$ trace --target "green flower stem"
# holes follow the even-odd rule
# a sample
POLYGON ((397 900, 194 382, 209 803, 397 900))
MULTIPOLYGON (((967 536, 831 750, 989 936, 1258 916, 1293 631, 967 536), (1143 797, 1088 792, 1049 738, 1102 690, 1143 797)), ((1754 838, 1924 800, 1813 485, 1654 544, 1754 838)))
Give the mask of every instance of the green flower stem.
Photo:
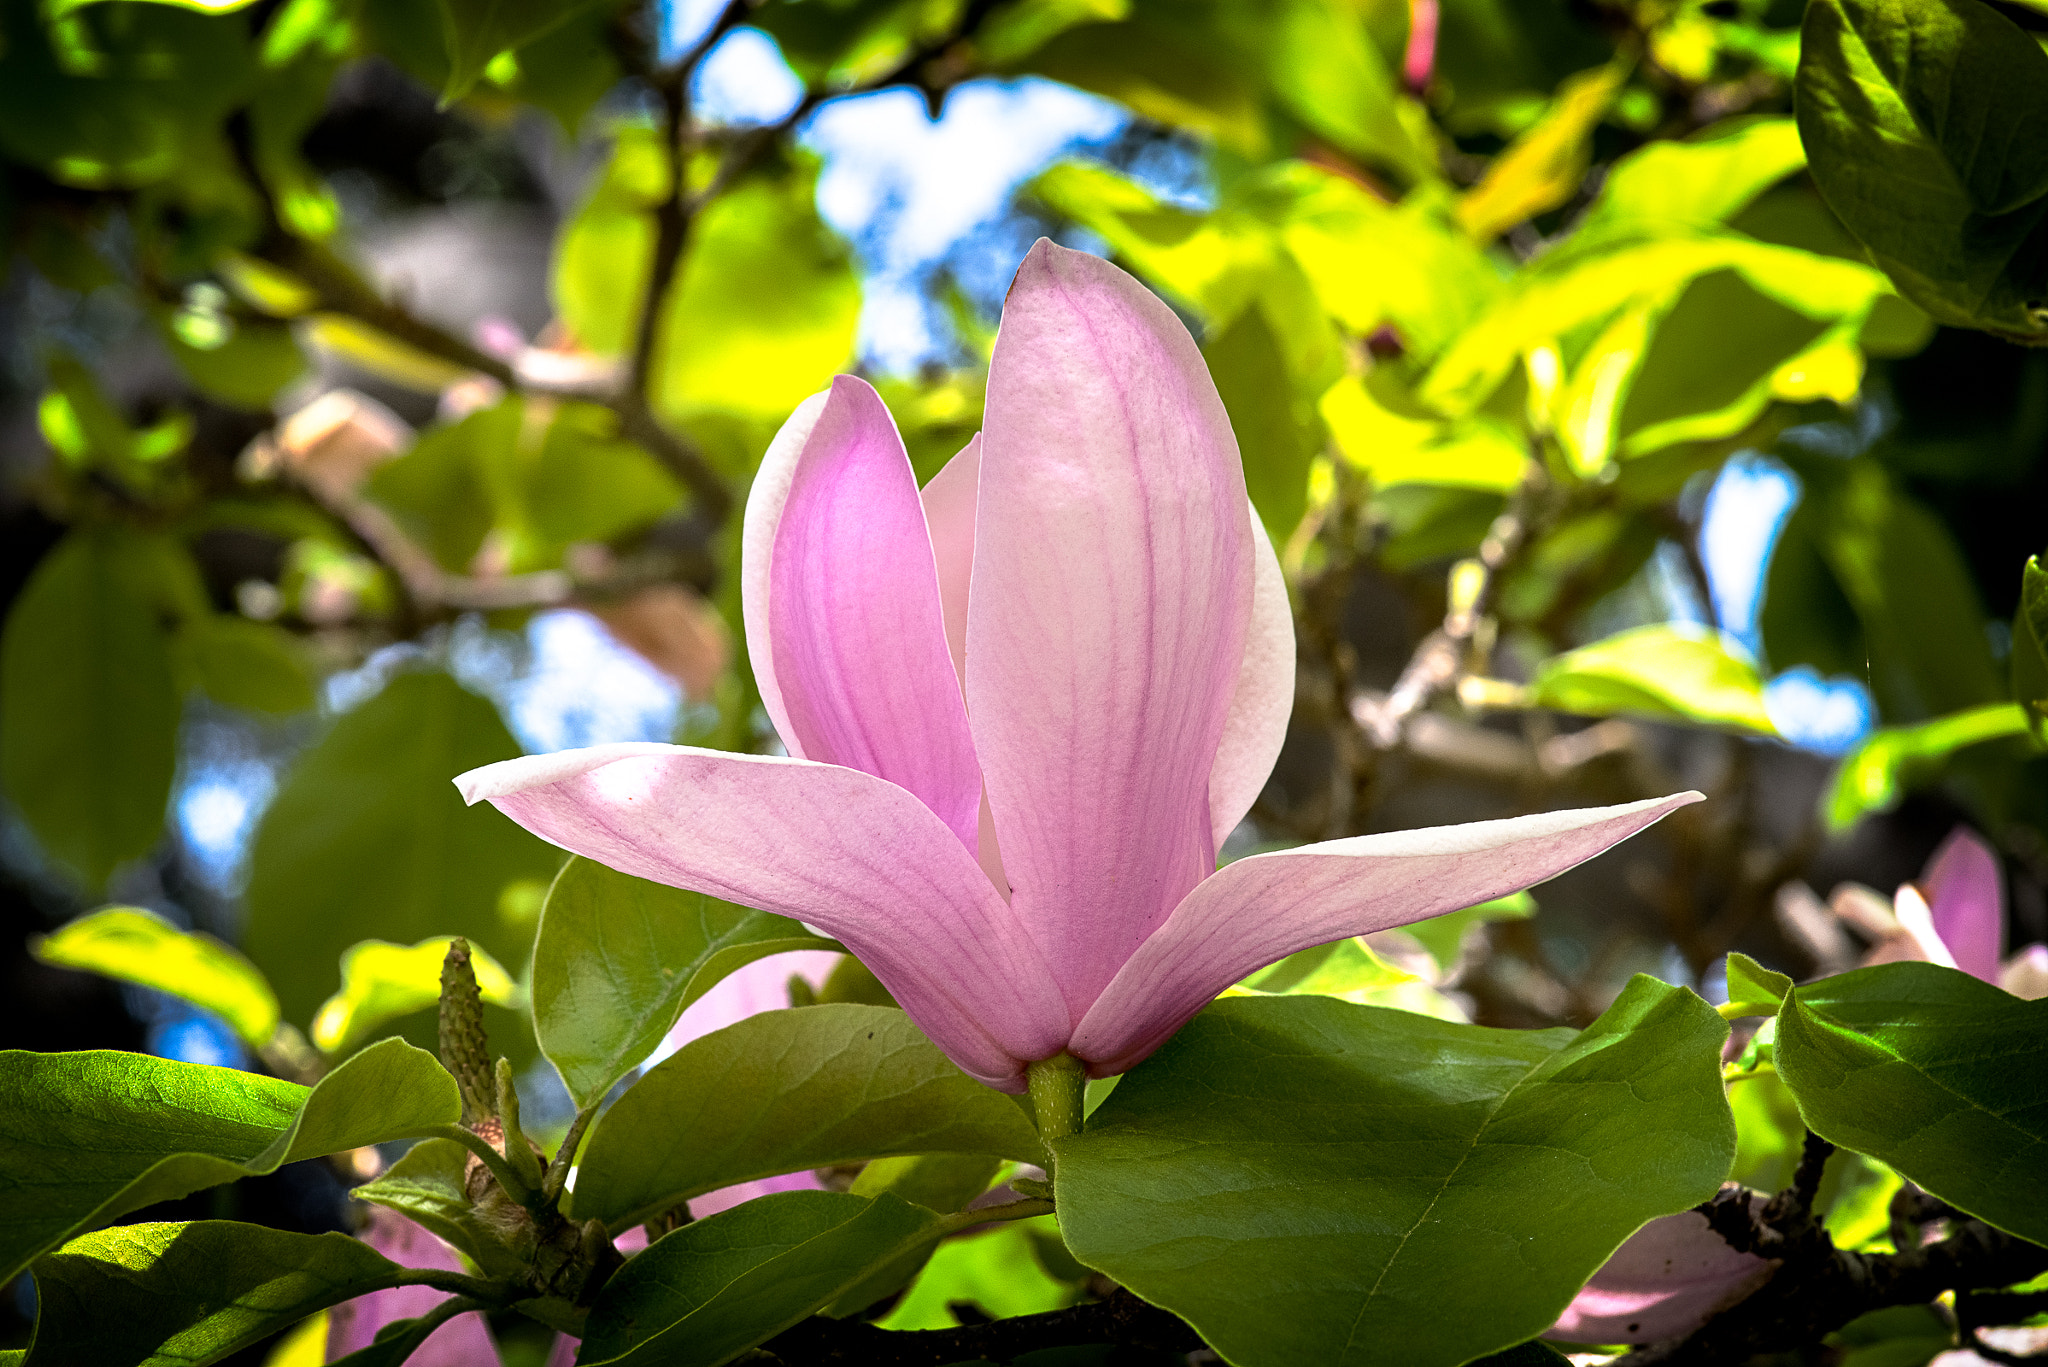
POLYGON ((1055 1157, 1053 1147, 1057 1140, 1079 1132, 1082 1127, 1084 1094, 1086 1079, 1085 1064, 1063 1051, 1057 1056, 1030 1064, 1027 1073, 1027 1083, 1040 1137, 1046 1152, 1047 1169, 1050 1174, 1055 1157))
POLYGON ((540 1163, 521 1126, 520 1105, 510 1061, 501 1057, 496 1061, 495 1074, 498 1110, 505 1132, 505 1154, 509 1163, 520 1175, 529 1189, 538 1192, 544 1190, 544 1174, 540 1163))
POLYGON ((531 1209, 539 1195, 487 1140, 460 1125, 442 1125, 424 1131, 423 1136, 450 1139, 461 1144, 477 1156, 491 1172, 508 1196, 517 1203, 531 1209))
POLYGON ((941 1228, 948 1235, 984 1224, 1026 1219, 1054 1212, 1055 1206, 1053 1200, 1042 1198, 1027 1198, 981 1208, 964 1210, 942 1217, 941 1228))

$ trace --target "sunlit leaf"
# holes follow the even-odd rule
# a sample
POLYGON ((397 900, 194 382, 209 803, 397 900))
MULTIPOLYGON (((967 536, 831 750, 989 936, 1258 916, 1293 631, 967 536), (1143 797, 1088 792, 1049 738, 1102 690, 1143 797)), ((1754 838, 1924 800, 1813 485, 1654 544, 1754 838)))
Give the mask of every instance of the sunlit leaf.
POLYGON ((1728 221, 1768 188, 1804 167, 1806 158, 1794 121, 1788 117, 1763 117, 1745 121, 1725 120, 1688 139, 1652 142, 1617 160, 1604 177, 1597 197, 1574 231, 1581 236, 1663 223, 1705 228, 1728 221))
POLYGON ((728 974, 761 957, 786 951, 833 947, 791 920, 645 881, 578 857, 565 866, 548 893, 534 952, 533 987, 535 1029, 543 1051, 560 1072, 578 1104, 592 1103, 657 1047, 686 1007, 728 974))
POLYGON ((1531 685, 1531 700, 1539 705, 1594 716, 1629 714, 1735 727, 1768 735, 1776 732, 1763 704, 1762 683, 1754 663, 1732 650, 1728 641, 1716 633, 1668 623, 1638 627, 1551 659, 1540 666, 1531 685))
POLYGON ((786 1192, 758 1198, 685 1226, 655 1242, 609 1281, 593 1307, 577 1362, 584 1364, 659 1364, 663 1367, 715 1367, 831 1303, 874 1268, 937 1238, 944 1228, 936 1214, 886 1194, 873 1198, 826 1192, 786 1192))
POLYGON ((2048 118, 2048 54, 2016 23, 1977 0, 1918 5, 1905 0, 1816 0, 1806 11, 1798 76, 1797 116, 1815 182, 1828 203, 1905 294, 1941 322, 2036 340, 2048 336, 2048 155, 2040 138, 2013 135, 2048 118))
POLYGON ((1590 165, 1590 136, 1605 114, 1628 73, 1624 66, 1610 65, 1579 74, 1562 84, 1547 111, 1491 163, 1482 179, 1457 202, 1456 219, 1472 236, 1484 242, 1527 220, 1561 205, 1577 191, 1590 165))
POLYGON ((1404 182, 1428 181, 1438 175, 1428 143, 1420 108, 1399 91, 1394 78, 1364 32, 1359 12, 1340 0, 1286 0, 1277 10, 1269 69, 1275 96, 1296 118, 1344 150, 1392 171, 1404 182), (1403 104, 1414 107, 1414 115, 1405 114, 1403 104))
POLYGON ((1967 710, 1915 726, 1878 729, 1841 760, 1824 800, 1823 810, 1830 830, 1844 830, 1867 812, 1887 810, 1897 802, 1904 789, 1937 770, 1958 749, 1993 741, 2029 735, 2029 714, 2018 704, 1998 703, 1967 710))
POLYGON ((1432 956, 1446 973, 1459 961, 1466 938, 1476 928, 1493 921, 1526 919, 1536 914, 1537 903, 1529 892, 1518 892, 1474 906, 1402 927, 1402 932, 1418 941, 1432 956))
POLYGON ((940 1244, 914 1285, 878 1324, 889 1330, 950 1329, 960 1322, 950 1307, 963 1301, 998 1319, 1062 1309, 1076 1298, 1076 1289, 1048 1274, 1035 1254, 1038 1239, 1058 1240, 1057 1225, 1053 1216, 1001 1224, 982 1233, 940 1244))
POLYGON ((134 1364, 138 1367, 197 1367, 255 1343, 312 1313, 355 1296, 413 1279, 409 1273, 362 1242, 339 1233, 309 1235, 226 1221, 129 1225, 85 1235, 37 1263, 38 1319, 28 1362, 38 1366, 85 1362, 134 1364))
MULTIPOLYGON (((286 1018, 306 1026, 332 989, 342 952, 365 937, 412 945, 433 935, 463 934, 504 963, 524 965, 531 924, 503 901, 509 886, 553 876, 559 855, 488 807, 465 808, 452 776, 519 752, 492 705, 441 673, 417 672, 394 677, 377 695, 336 719, 331 730, 298 760, 267 810, 252 843, 244 950, 270 976, 286 1018)), ((511 1055, 517 1038, 508 1027, 496 1048, 511 1055)))
POLYGON ((1325 392, 1319 407, 1342 456, 1382 489, 1405 484, 1432 484, 1503 493, 1517 486, 1530 459, 1525 438, 1509 423, 1487 415, 1448 421, 1426 415, 1410 416, 1387 406, 1361 377, 1345 377, 1325 392))
POLYGON ((2048 1241, 2048 1084, 2048 1001, 2024 1001, 1954 969, 1923 963, 1894 963, 1857 971, 1791 990, 1778 1016, 1777 1067, 1811 1129, 1838 1145, 1878 1158, 1941 1199, 1999 1228, 2035 1242, 2048 1241))
POLYGON ((98 888, 118 862, 146 854, 160 839, 174 771, 179 705, 170 649, 151 603, 126 570, 129 549, 117 529, 74 531, 42 560, 13 604, 0 643, 0 783, 44 846, 98 888))
POLYGON ((1735 1144, 1717 1058, 1727 1027, 1693 994, 1639 977, 1587 1032, 1488 1030, 1314 997, 1227 999, 1210 1008, 1125 1078, 1081 1133, 1056 1144, 1060 1225, 1075 1256, 1190 1321, 1227 1358, 1246 1367, 1314 1362, 1452 1367, 1542 1333, 1600 1262, 1647 1218, 1682 1210, 1716 1190, 1735 1144))
POLYGON ((152 912, 137 908, 117 907, 91 913, 32 943, 31 950, 44 963, 96 973, 165 992, 218 1014, 252 1049, 268 1044, 279 1023, 277 1001, 262 974, 238 952, 207 934, 179 930, 152 912))
MULTIPOLYGON (((347 1053, 392 1019, 438 1004, 441 988, 441 972, 452 937, 443 935, 408 946, 370 939, 351 946, 340 956, 341 988, 324 1002, 313 1019, 310 1038, 317 1047, 330 1054, 347 1053)), ((471 947, 471 961, 482 1000, 500 1006, 515 1006, 519 998, 517 987, 497 961, 479 947, 471 947)))
POLYGON ((1468 1019, 1462 1010, 1416 975, 1395 967, 1377 954, 1360 938, 1351 938, 1299 952, 1255 974, 1230 990, 1229 995, 1323 995, 1356 1004, 1394 1008, 1462 1024, 1468 1019))
POLYGON ((9 1278, 42 1252, 121 1214, 246 1176, 266 1174, 287 1163, 416 1134, 457 1121, 462 1107, 455 1082, 429 1053, 390 1039, 358 1054, 311 1088, 240 1071, 109 1051, 52 1054, 0 1051, 0 1144, 10 1157, 0 1184, 0 1275, 9 1278))
POLYGON ((641 1078, 598 1122, 582 1158, 574 1200, 576 1219, 598 1218, 617 1229, 659 1213, 692 1196, 745 1180, 867 1158, 938 1152, 978 1153, 1032 1160, 1041 1154, 1034 1126, 1014 1100, 973 1081, 943 1057, 901 1010, 872 1006, 833 1004, 764 1012, 692 1041, 641 1078))
POLYGON ((1788 976, 1765 968, 1746 955, 1731 952, 1726 961, 1728 1004, 1723 1010, 1724 1015, 1745 1014, 1775 1014, 1793 985, 1788 976))
POLYGON ((2037 741, 2048 741, 2048 672, 2048 570, 2038 556, 2030 557, 2023 571, 2021 593, 2012 628, 2012 686, 2014 698, 2027 710, 2029 724, 2037 741))

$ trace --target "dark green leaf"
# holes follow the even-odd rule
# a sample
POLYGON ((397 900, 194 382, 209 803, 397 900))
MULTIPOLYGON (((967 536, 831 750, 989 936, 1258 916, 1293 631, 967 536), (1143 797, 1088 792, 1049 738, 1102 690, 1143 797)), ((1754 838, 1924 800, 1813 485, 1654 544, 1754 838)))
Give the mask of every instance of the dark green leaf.
POLYGON ((2048 57, 2024 29, 1979 0, 1816 0, 1806 11, 1797 81, 1797 118, 1815 182, 1830 206, 1907 296, 1941 322, 2035 340, 2048 336, 2048 152, 2039 138, 2015 135, 2048 119, 2048 57))
POLYGON ((238 952, 209 935, 179 930, 151 911, 122 907, 105 909, 75 920, 51 935, 32 942, 31 951, 44 962, 132 982, 176 996, 219 1015, 253 1049, 268 1044, 279 1023, 277 1000, 261 973, 238 952))
POLYGON ((2048 570, 2037 556, 2029 558, 2023 573, 2019 606, 2016 610, 2012 630, 2012 685, 2014 697, 2027 712, 2028 723, 2037 741, 2048 741, 2048 570))
POLYGON ((497 54, 522 45, 563 23, 594 0, 439 0, 449 72, 442 94, 443 103, 452 102, 467 93, 497 54))
POLYGON ((279 1331, 306 1316, 355 1296, 418 1279, 362 1242, 339 1233, 308 1235, 225 1221, 128 1225, 85 1235, 36 1263, 39 1316, 28 1362, 36 1367, 92 1363, 99 1367, 201 1367, 279 1331))
POLYGON ((757 1198, 671 1233, 631 1260, 606 1286, 591 1314, 578 1361, 582 1365, 629 1363, 679 1367, 714 1367, 826 1306, 875 1268, 939 1237, 947 1226, 934 1213, 886 1194, 873 1198, 822 1192, 788 1192, 757 1198))
POLYGON ((111 1051, 58 1054, 0 1052, 0 1147, 8 1156, 0 1181, 0 1279, 9 1278, 39 1253, 128 1211, 246 1176, 269 1173, 286 1163, 416 1134, 459 1119, 461 1102, 454 1082, 432 1056, 394 1039, 362 1051, 311 1089, 259 1075, 111 1051))
POLYGON ((161 834, 175 766, 179 701, 168 643, 152 605, 123 569, 129 551, 117 530, 76 530, 43 559, 12 606, 0 644, 0 782, 45 847, 99 888, 117 863, 148 853, 161 834))
POLYGON ((472 1153, 458 1141, 432 1138, 420 1141, 378 1177, 351 1190, 351 1198, 390 1208, 419 1224, 470 1258, 487 1276, 518 1277, 525 1264, 478 1219, 467 1191, 466 1176, 472 1153))
POLYGON ((1895 963, 1853 972, 1792 990, 1778 1016, 1776 1063, 1809 1128, 1839 1146, 1878 1158, 1948 1203, 2020 1237, 2048 1243, 2048 1001, 2024 1001, 1954 969, 1923 963, 1895 963))
POLYGON ((189 655, 201 688, 218 702, 251 711, 283 715, 309 710, 316 703, 313 685, 295 639, 278 627, 234 616, 211 614, 186 624, 180 643, 189 655))
MULTIPOLYGON (((337 962, 345 948, 369 936, 409 945, 437 934, 464 934, 510 967, 524 965, 527 927, 504 898, 509 886, 553 876, 559 855, 491 809, 466 809, 450 780, 469 769, 520 753, 492 705, 439 672, 395 677, 373 698, 340 717, 327 735, 298 761, 265 815, 253 841, 244 948, 275 986, 286 1018, 305 1026, 334 985, 337 962)), ((511 1040, 494 1045, 511 1055, 511 1040)))
POLYGON ((979 1153, 1030 1160, 1041 1153, 1033 1124, 1015 1101, 963 1075, 898 1009, 851 1004, 830 1004, 761 1013, 691 1042, 644 1076, 599 1121, 582 1159, 574 1199, 576 1219, 600 1218, 616 1230, 658 1213, 693 1195, 753 1178, 875 1157, 934 1152, 979 1153))
POLYGON ((533 977, 534 1023, 541 1048, 560 1073, 580 1106, 601 1098, 615 1082, 652 1053, 686 1007, 726 975, 756 959, 788 950, 830 948, 832 943, 810 934, 794 921, 631 877, 578 857, 566 865, 549 892, 535 946, 533 977))
MULTIPOLYGON (((938 1213, 957 1213, 986 1190, 1004 1163, 994 1156, 962 1153, 939 1153, 876 1159, 865 1165, 849 1189, 854 1195, 872 1197, 885 1192, 938 1213)), ((936 1253, 934 1247, 920 1246, 892 1263, 881 1265, 862 1281, 840 1295, 824 1312, 836 1317, 857 1314, 910 1285, 936 1253)), ((1001 1228, 1018 1228, 1015 1223, 1001 1228)))
POLYGON ((1239 1364, 1460 1364, 1542 1333, 1611 1251, 1648 1218, 1681 1210, 1715 1191, 1735 1146, 1717 1058, 1727 1027, 1692 993, 1637 976, 1610 1010, 1583 1033, 1496 1031, 1311 997, 1228 999, 1210 1008, 1124 1080, 1083 1131, 1056 1146, 1061 1226, 1074 1255, 1190 1321, 1226 1357, 1239 1364))

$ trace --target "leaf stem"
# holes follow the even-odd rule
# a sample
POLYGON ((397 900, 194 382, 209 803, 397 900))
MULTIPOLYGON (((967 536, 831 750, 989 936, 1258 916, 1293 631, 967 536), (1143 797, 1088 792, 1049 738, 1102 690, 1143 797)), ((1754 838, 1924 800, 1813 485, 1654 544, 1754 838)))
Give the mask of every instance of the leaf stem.
POLYGON ((985 1224, 1027 1219, 1054 1212, 1056 1204, 1049 1198, 1025 1198, 986 1207, 963 1210, 943 1217, 941 1227, 946 1235, 985 1224))
POLYGON ((459 1143, 476 1155, 491 1172, 509 1197, 521 1205, 531 1208, 539 1195, 522 1178, 497 1149, 482 1137, 462 1126, 453 1124, 431 1127, 420 1132, 423 1136, 450 1139, 459 1143))
POLYGON ((585 1132, 597 1113, 599 1102, 593 1102, 579 1109, 543 1176, 541 1191, 543 1199, 552 1204, 558 1200, 566 1185, 568 1175, 585 1132))

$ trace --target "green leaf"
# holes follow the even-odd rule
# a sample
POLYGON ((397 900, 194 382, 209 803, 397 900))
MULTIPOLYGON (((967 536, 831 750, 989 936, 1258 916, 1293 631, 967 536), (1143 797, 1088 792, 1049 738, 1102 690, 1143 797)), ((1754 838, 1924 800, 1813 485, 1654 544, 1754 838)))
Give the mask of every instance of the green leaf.
POLYGON ((485 68, 499 53, 523 45, 563 23, 594 0, 439 0, 449 72, 441 97, 444 105, 464 96, 482 75, 485 68))
POLYGON ((1402 931, 1422 944, 1447 974, 1460 960, 1466 935, 1474 928, 1496 920, 1525 919, 1536 914, 1537 904, 1530 893, 1523 891, 1402 927, 1402 931))
POLYGON ((632 310, 623 304, 643 295, 656 232, 651 210, 666 196, 670 178, 669 163, 654 128, 638 123, 622 123, 614 128, 611 154, 586 200, 562 230, 555 249, 551 287, 557 311, 577 344, 606 357, 622 356, 632 345, 632 310))
POLYGON ((780 177, 755 176, 736 186, 703 210, 693 227, 690 247, 663 311, 654 364, 656 406, 675 418, 711 413, 779 423, 798 402, 824 387, 852 356, 861 307, 861 289, 848 245, 820 220, 815 206, 816 162, 808 159, 780 177))
MULTIPOLYGON (((349 947, 341 957, 342 988, 323 1004, 313 1020, 310 1039, 328 1054, 345 1054, 366 1040, 375 1030, 392 1019, 439 1004, 440 974, 452 936, 439 936, 408 947, 371 939, 349 947)), ((496 959, 472 945, 471 960, 483 1001, 512 1008, 520 1002, 517 986, 496 959)))
POLYGON ((44 557, 11 607, 0 648, 0 782, 44 847, 80 873, 97 890, 118 863, 147 854, 160 839, 175 767, 179 701, 169 646, 152 604, 123 568, 131 549, 117 530, 75 530, 44 557))
POLYGON ((478 1216, 467 1190, 468 1165, 473 1161, 470 1150, 452 1139, 432 1138, 422 1140, 376 1178, 351 1190, 351 1198, 387 1207, 417 1222, 473 1261, 488 1276, 518 1278, 526 1268, 525 1260, 505 1246, 478 1216))
POLYGON ((1277 8, 1269 70, 1273 92, 1292 115, 1342 149, 1388 169, 1408 183, 1433 180, 1439 175, 1430 150, 1416 136, 1415 127, 1428 128, 1417 107, 1404 118, 1404 98, 1380 55, 1366 38, 1357 9, 1334 0, 1290 0, 1277 8))
POLYGON ((2027 712, 2028 724, 2037 742, 2048 743, 2048 567, 2044 567, 2039 556, 2030 557, 2023 571, 2020 599, 2013 622, 2011 671, 2013 696, 2027 712))
MULTIPOLYGON (((1005 1163, 987 1154, 941 1153, 878 1159, 865 1164, 849 1189, 854 1195, 872 1197, 887 1193, 939 1213, 957 1213, 984 1192, 1005 1163)), ((937 1250, 923 1245, 892 1262, 880 1266, 840 1296, 823 1313, 836 1317, 858 1314, 898 1292, 918 1277, 937 1250)))
POLYGON ((940 1244, 906 1295, 877 1324, 888 1330, 951 1329, 960 1323, 951 1306, 965 1301, 998 1319, 1057 1310, 1076 1300, 1076 1289, 1048 1274, 1037 1255, 1038 1240, 1059 1240, 1055 1217, 1047 1216, 1004 1223, 982 1233, 940 1244))
POLYGON ((1923 963, 1894 963, 1856 971, 1792 990, 1778 1017, 1776 1061, 1779 1074, 1794 1093, 1809 1129, 1842 1147, 1875 1157, 1950 1204, 2018 1237, 2048 1243, 2048 1001, 2024 1001, 1954 969, 1923 963))
POLYGON ((1793 118, 1763 117, 1745 121, 1727 119, 1688 139, 1654 141, 1616 161, 1603 180, 1597 197, 1574 232, 1581 235, 1636 228, 1649 224, 1680 224, 1697 228, 1726 223, 1769 187, 1800 170, 1807 160, 1793 118))
POLYGON ((1881 729, 1873 732, 1841 761, 1822 803, 1828 827, 1835 832, 1848 828, 1867 812, 1887 810, 1897 802, 1903 790, 1937 771, 1957 749, 2029 734, 2029 714, 2017 704, 1998 703, 1946 716, 1917 726, 1881 729))
POLYGON ((535 947, 533 974, 534 1023, 542 1050, 559 1071, 578 1105, 590 1104, 654 1051, 686 1007, 726 975, 757 959, 789 950, 831 948, 834 943, 812 935, 794 921, 638 879, 583 858, 572 858, 548 892, 535 947))
POLYGON ((1281 344, 1261 307, 1247 308, 1203 348, 1204 357, 1229 416, 1242 456, 1248 492, 1271 540, 1283 546, 1306 510, 1309 464, 1323 447, 1322 426, 1312 399, 1298 391, 1290 376, 1281 344))
POLYGON ((1753 663, 1734 652, 1719 634, 1689 628, 1682 624, 1666 623, 1635 628, 1544 662, 1531 684, 1531 701, 1538 705, 1594 716, 1624 713, 1710 725, 1725 725, 1774 736, 1774 727, 1764 707, 1761 681, 1753 663))
MULTIPOLYGON (((300 758, 267 811, 252 843, 244 949, 271 978, 287 1020, 308 1023, 333 986, 335 966, 346 947, 369 937, 410 945, 437 934, 464 935, 503 963, 524 965, 529 923, 505 894, 524 881, 551 878, 559 855, 490 808, 467 809, 450 780, 467 770, 520 752, 492 705, 438 672, 394 677, 377 695, 337 719, 331 731, 300 758)), ((512 1055, 508 1039, 495 1047, 512 1055)))
POLYGON ((1786 975, 1765 968, 1747 955, 1732 951, 1727 957, 1726 976, 1729 1001, 1721 1010, 1723 1017, 1732 1019, 1739 1015, 1775 1015, 1793 984, 1792 979, 1786 975))
POLYGON ((306 362, 289 325, 249 319, 228 319, 215 315, 197 328, 188 313, 159 315, 160 330, 171 356, 199 390, 234 406, 255 411, 266 410, 282 390, 306 372, 306 362))
POLYGON ((2014 22, 1978 0, 1816 0, 1806 10, 1797 80, 1797 114, 1815 183, 1828 204, 1905 294, 1942 323, 1983 329, 2021 340, 2048 339, 2048 152, 2037 138, 2014 135, 2048 120, 2048 55, 2014 22))
POLYGON ((1589 167, 1592 133, 1605 116, 1628 74, 1626 65, 1614 63, 1572 76, 1560 86, 1547 111, 1492 162, 1482 179, 1457 202, 1456 217, 1469 235, 1487 242, 1516 225, 1564 204, 1578 189, 1589 167))
POLYGON ((577 1362, 585 1367, 628 1363, 680 1367, 713 1367, 768 1339, 837 1299, 870 1271, 939 1238, 949 1226, 936 1214, 887 1194, 872 1198, 828 1192, 787 1192, 751 1200, 668 1234, 628 1262, 606 1285, 591 1313, 577 1362))
POLYGON ((1586 1032, 1489 1030, 1311 997, 1225 1000, 1208 1009, 1123 1081, 1082 1132, 1057 1143, 1059 1216, 1074 1255, 1190 1321, 1228 1360, 1246 1367, 1307 1362, 1452 1367, 1542 1333, 1610 1252, 1647 1219, 1681 1210, 1713 1193, 1727 1170, 1735 1142, 1718 1068, 1726 1026, 1692 993, 1639 976, 1586 1032))
POLYGON ((842 1003, 764 1012, 691 1042, 643 1076, 598 1122, 581 1161, 573 1205, 577 1220, 599 1218, 619 1230, 709 1190, 760 1177, 876 1157, 939 1152, 978 1153, 1031 1160, 1042 1155, 1035 1128, 1017 1102, 961 1074, 899 1009, 842 1003))
POLYGON ((524 404, 515 397, 472 413, 455 423, 431 428, 404 454, 375 468, 364 486, 365 495, 391 512, 404 530, 431 553, 444 569, 465 573, 499 516, 507 495, 491 478, 495 470, 512 471, 524 421, 524 404))
POLYGON ((286 1163, 421 1133, 460 1119, 460 1098, 454 1081, 430 1054, 393 1039, 365 1049, 311 1089, 245 1072, 109 1051, 52 1054, 0 1051, 0 1147, 9 1157, 0 1181, 0 1279, 10 1278, 37 1255, 80 1232, 142 1207, 246 1176, 267 1174, 286 1163))
POLYGON ((339 1233, 309 1235, 226 1221, 128 1225, 85 1235, 35 1265, 39 1317, 27 1363, 55 1367, 84 1362, 139 1367, 201 1367, 267 1337, 311 1314, 361 1294, 420 1280, 421 1274, 395 1264, 361 1241, 339 1233))
POLYGON ((684 493, 673 476, 642 448, 617 436, 617 419, 610 411, 589 403, 561 403, 521 486, 522 510, 533 545, 514 555, 515 567, 554 565, 568 546, 578 542, 608 542, 654 523, 682 505, 684 493))
POLYGON ((276 998, 261 973, 238 952, 208 934, 180 930, 151 911, 117 906, 72 921, 51 935, 32 941, 31 952, 43 962, 104 975, 165 992, 219 1015, 252 1050, 267 1045, 280 1022, 276 998))
POLYGON ((312 681, 294 638, 279 627, 226 614, 209 614, 186 623, 178 641, 193 665, 200 687, 215 700, 229 706, 274 715, 287 715, 312 709, 316 700, 312 681))

